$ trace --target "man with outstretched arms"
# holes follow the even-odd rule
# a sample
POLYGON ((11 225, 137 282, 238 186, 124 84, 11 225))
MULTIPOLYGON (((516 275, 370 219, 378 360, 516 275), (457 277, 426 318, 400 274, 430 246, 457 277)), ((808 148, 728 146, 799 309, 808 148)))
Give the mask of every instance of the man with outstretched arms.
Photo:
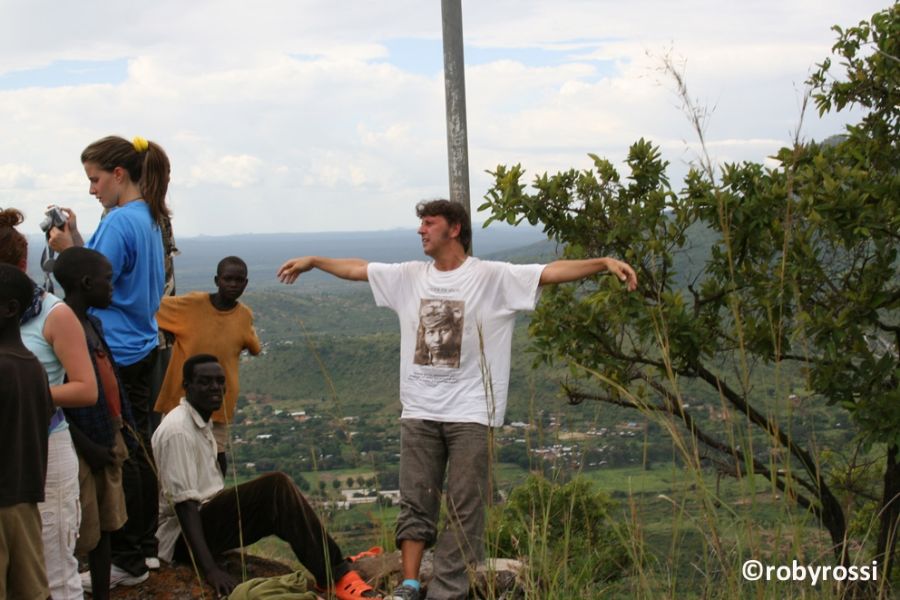
POLYGON ((542 285, 575 281, 607 270, 632 290, 636 289, 637 279, 632 267, 614 258, 555 261, 546 265, 518 265, 467 257, 472 231, 464 206, 443 199, 417 204, 423 252, 433 260, 389 264, 308 256, 288 260, 277 272, 282 282, 291 284, 303 273, 316 268, 345 279, 369 282, 377 305, 391 307, 399 316, 401 331, 400 398, 402 403, 400 477, 401 507, 395 537, 402 554, 403 581, 388 598, 411 600, 420 599, 419 569, 424 548, 435 545, 434 578, 428 587, 428 598, 445 600, 468 597, 470 568, 483 558, 484 509, 489 478, 488 428, 501 426, 505 415, 509 377, 512 334, 517 311, 534 310, 542 285), (446 474, 448 522, 445 530, 438 536, 437 523, 446 474))

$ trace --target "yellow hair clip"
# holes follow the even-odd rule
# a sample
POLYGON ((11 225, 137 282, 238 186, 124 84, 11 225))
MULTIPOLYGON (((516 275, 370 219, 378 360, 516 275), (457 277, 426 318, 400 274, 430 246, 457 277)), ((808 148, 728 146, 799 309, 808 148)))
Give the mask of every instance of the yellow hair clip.
POLYGON ((135 136, 132 141, 134 149, 139 153, 146 151, 149 147, 149 142, 144 138, 139 136, 135 136))

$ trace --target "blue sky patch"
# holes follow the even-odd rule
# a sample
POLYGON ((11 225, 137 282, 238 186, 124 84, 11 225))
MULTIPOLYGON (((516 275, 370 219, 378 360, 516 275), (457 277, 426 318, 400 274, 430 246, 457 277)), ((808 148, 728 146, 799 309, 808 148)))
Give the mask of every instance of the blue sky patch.
POLYGON ((128 60, 124 58, 115 60, 93 61, 65 60, 54 61, 47 66, 31 69, 7 72, 0 75, 0 90, 11 90, 35 87, 49 88, 67 86, 97 84, 118 84, 124 82, 127 77, 128 60))
MULTIPOLYGON (((601 44, 595 40, 573 41, 579 47, 556 50, 538 47, 523 47, 507 48, 466 46, 464 50, 466 65, 477 65, 503 60, 509 60, 519 62, 529 67, 553 67, 572 62, 589 62, 596 67, 598 78, 613 74, 615 67, 612 61, 586 61, 572 57, 588 53, 601 44)), ((441 73, 443 68, 443 48, 441 39, 398 38, 383 42, 390 55, 382 61, 394 65, 402 70, 429 77, 441 73)))

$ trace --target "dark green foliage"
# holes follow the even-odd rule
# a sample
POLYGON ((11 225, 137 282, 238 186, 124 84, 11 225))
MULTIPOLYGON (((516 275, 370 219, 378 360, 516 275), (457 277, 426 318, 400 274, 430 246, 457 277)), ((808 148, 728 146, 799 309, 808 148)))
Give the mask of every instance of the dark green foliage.
POLYGON ((820 113, 856 106, 867 109, 861 122, 849 127, 839 143, 793 161, 804 185, 798 192, 802 209, 813 217, 816 236, 815 258, 810 248, 806 248, 806 264, 830 260, 838 265, 825 273, 838 276, 836 289, 809 290, 800 298, 810 334, 821 349, 821 358, 813 375, 816 387, 836 390, 832 400, 850 407, 868 440, 900 445, 900 379, 900 323, 897 312, 900 307, 900 283, 897 276, 897 255, 900 238, 900 4, 896 3, 853 28, 834 27, 839 37, 833 49, 844 71, 842 78, 831 72, 832 60, 824 61, 810 79, 816 90, 814 97, 820 113))
POLYGON ((377 484, 379 489, 386 490, 394 490, 399 488, 399 469, 395 468, 385 468, 379 470, 376 475, 377 484))

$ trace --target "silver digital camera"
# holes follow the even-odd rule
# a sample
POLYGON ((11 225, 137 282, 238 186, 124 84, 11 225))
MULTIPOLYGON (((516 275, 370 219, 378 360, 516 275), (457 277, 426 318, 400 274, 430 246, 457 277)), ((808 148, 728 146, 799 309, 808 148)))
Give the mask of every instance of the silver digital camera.
POLYGON ((41 229, 45 234, 49 234, 50 230, 54 227, 63 228, 67 222, 67 218, 61 209, 55 206, 51 206, 45 213, 45 218, 41 221, 39 225, 41 229))

